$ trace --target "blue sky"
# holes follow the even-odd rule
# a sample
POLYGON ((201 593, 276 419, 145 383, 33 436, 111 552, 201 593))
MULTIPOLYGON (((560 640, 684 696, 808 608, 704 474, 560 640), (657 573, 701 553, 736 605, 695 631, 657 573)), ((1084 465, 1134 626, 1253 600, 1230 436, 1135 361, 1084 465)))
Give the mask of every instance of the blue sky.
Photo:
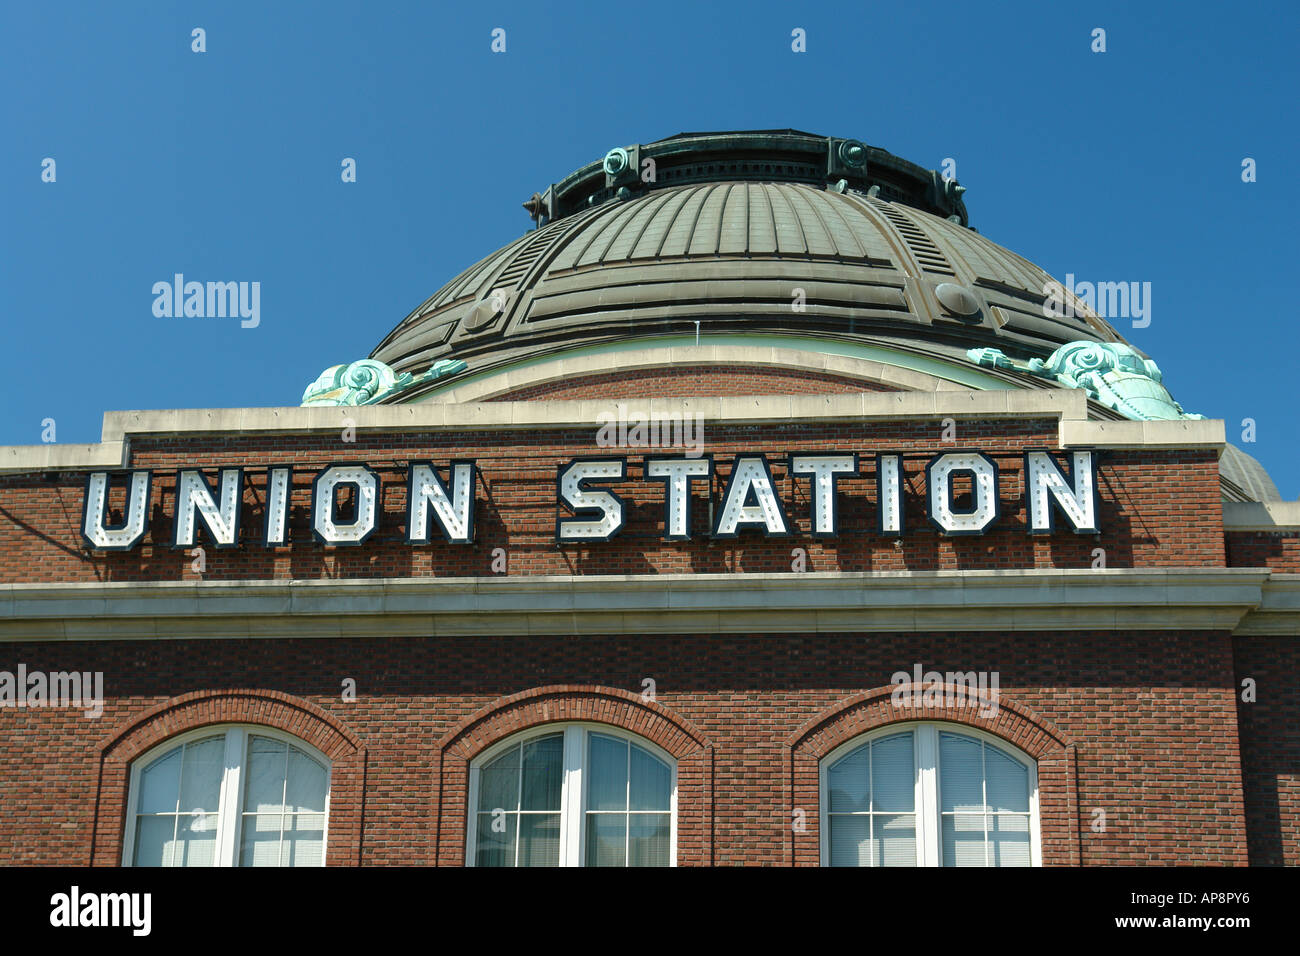
POLYGON ((1227 420, 1228 437, 1264 462, 1287 499, 1300 495, 1294 390, 1300 342, 1295 292, 1297 117, 1300 4, 1210 3, 677 3, 646 4, 236 3, 6 4, 0 16, 0 296, 7 350, 0 444, 39 443, 43 419, 55 418, 59 442, 97 441, 105 409, 293 405, 323 367, 363 357, 407 313, 463 268, 530 228, 521 201, 616 145, 652 141, 681 131, 786 127, 864 140, 932 169, 954 157, 974 226, 1062 278, 1152 282, 1151 326, 1120 331, 1159 362, 1171 391, 1187 410, 1227 420), (245 330, 237 320, 155 318, 151 286, 179 272, 196 279, 260 281, 261 325, 245 330), (340 182, 342 157, 357 159, 357 183, 340 182), (207 53, 190 52, 192 28, 206 29, 207 53), (807 30, 807 53, 790 52, 793 28, 807 30), (492 28, 506 29, 506 53, 490 52, 492 28), (1242 183, 1242 158, 1256 159, 1258 182, 1242 183), (1242 418, 1257 422, 1256 443, 1241 443, 1242 418), (57 182, 41 182, 43 158, 55 158, 57 182), (1106 29, 1106 53, 1090 51, 1095 27, 1106 29))

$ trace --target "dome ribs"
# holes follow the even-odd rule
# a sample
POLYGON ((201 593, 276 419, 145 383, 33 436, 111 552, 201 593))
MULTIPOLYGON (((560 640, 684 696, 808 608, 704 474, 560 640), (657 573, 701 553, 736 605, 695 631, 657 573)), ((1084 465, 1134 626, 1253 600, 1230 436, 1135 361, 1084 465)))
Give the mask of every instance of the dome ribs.
POLYGON ((809 255, 834 256, 837 251, 824 223, 802 192, 809 187, 793 186, 787 194, 787 198, 794 209, 803 231, 809 255), (802 211, 803 215, 798 214, 802 211))
POLYGON ((749 201, 749 250, 751 254, 764 255, 774 255, 777 250, 775 216, 771 200, 772 187, 760 186, 756 188, 747 190, 749 201))
POLYGON ((630 259, 632 250, 654 216, 663 199, 659 194, 653 194, 631 202, 632 214, 623 218, 613 239, 601 257, 602 262, 625 260, 630 259))
POLYGON ((748 192, 748 184, 741 183, 730 186, 723 202, 719 223, 717 245, 716 254, 742 254, 748 252, 749 209, 748 192))
POLYGON ((635 205, 625 203, 616 207, 613 215, 608 215, 604 222, 595 230, 596 234, 578 261, 580 265, 602 263, 607 262, 609 250, 639 209, 635 205))
POLYGON ((677 189, 661 194, 662 202, 633 249, 630 259, 651 259, 658 258, 669 231, 682 209, 694 192, 689 189, 677 189))
POLYGON ((771 187, 769 194, 773 211, 773 218, 779 255, 786 256, 794 255, 806 256, 808 252, 807 238, 799 218, 786 194, 787 187, 783 184, 776 184, 771 187), (778 202, 784 207, 784 213, 778 217, 776 209, 778 202))
POLYGON ((998 346, 1023 354, 1047 354, 1058 345, 1083 337, 1123 340, 1101 320, 1061 320, 1041 315, 1046 271, 963 226, 964 207, 937 175, 873 149, 865 169, 836 169, 836 140, 781 133, 778 144, 736 133, 736 155, 725 154, 730 138, 709 135, 699 143, 662 143, 648 147, 661 161, 655 183, 590 164, 533 202, 534 220, 555 217, 462 272, 390 332, 371 355, 412 373, 443 357, 465 358, 479 375, 541 354, 576 348, 604 348, 629 336, 689 335, 698 321, 712 334, 800 334, 815 352, 831 341, 929 343, 945 353, 974 346, 998 346), (945 281, 963 285, 984 311, 951 313, 953 290, 935 291, 945 281), (791 292, 802 289, 806 313, 791 318, 791 292), (498 289, 508 293, 502 307, 490 308, 487 294, 498 289))
POLYGON ((680 256, 685 255, 698 215, 698 208, 703 202, 712 186, 695 186, 690 188, 686 199, 674 212, 673 218, 656 253, 656 257, 680 256), (694 211, 687 212, 694 205, 694 211))
POLYGON ((624 258, 631 260, 636 258, 645 258, 644 254, 638 257, 637 252, 651 228, 660 218, 661 211, 675 197, 672 192, 654 194, 645 201, 647 213, 643 222, 629 246, 624 258))
POLYGON ((817 202, 821 204, 827 212, 827 216, 839 220, 840 228, 835 231, 837 237, 842 236, 849 242, 856 251, 856 257, 865 259, 871 258, 865 246, 859 239, 859 232, 852 227, 844 214, 845 204, 843 200, 836 201, 831 198, 840 194, 823 192, 817 194, 817 202))
POLYGON ((710 187, 708 193, 696 212, 696 218, 687 251, 687 255, 716 255, 720 239, 722 209, 728 191, 719 193, 726 184, 715 184, 710 187))

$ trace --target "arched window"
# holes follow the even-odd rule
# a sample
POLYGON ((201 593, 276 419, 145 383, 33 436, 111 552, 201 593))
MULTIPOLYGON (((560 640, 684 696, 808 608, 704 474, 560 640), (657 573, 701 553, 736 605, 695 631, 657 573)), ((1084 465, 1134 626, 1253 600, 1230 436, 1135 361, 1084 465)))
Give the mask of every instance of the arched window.
POLYGON ((203 728, 175 737, 144 754, 132 763, 123 857, 124 866, 324 866, 327 825, 330 768, 328 758, 305 742, 273 729, 251 725, 228 725, 203 728))
POLYGON ((832 751, 821 763, 821 833, 823 866, 1040 866, 1037 779, 1035 762, 999 738, 960 725, 940 722, 916 722, 889 726, 855 739, 832 751))
POLYGON ((611 727, 597 724, 549 725, 520 734, 490 748, 471 765, 467 862, 481 866, 675 866, 676 832, 676 768, 671 756, 648 741, 611 727))

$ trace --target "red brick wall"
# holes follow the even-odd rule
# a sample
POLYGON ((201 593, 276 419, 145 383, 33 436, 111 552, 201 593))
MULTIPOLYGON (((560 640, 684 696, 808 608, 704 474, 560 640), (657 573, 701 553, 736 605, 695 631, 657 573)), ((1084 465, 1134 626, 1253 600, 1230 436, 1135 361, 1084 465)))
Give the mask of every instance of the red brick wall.
POLYGON ((1300 644, 1296 635, 1279 637, 1243 637, 1234 639, 1237 694, 1251 865, 1300 865, 1300 699, 1296 687, 1300 666, 1300 644), (1248 678, 1254 682, 1254 702, 1241 701, 1242 681, 1248 678))
MULTIPOLYGON (((679 755, 680 864, 771 864, 816 862, 818 796, 807 775, 819 749, 880 723, 880 694, 894 671, 912 669, 998 671, 1003 708, 986 727, 1039 756, 1044 861, 1048 864, 1243 864, 1248 861, 1230 638, 1217 632, 1054 633, 966 634, 622 635, 504 638, 230 641, 85 642, 4 645, 0 667, 105 672, 106 709, 98 721, 71 710, 0 710, 0 864, 89 862, 114 863, 120 850, 125 774, 129 759, 168 734, 232 718, 272 722, 325 747, 336 759, 329 862, 459 864, 464 847, 465 760, 516 729, 555 719, 596 719, 635 729, 679 755), (643 705, 638 696, 645 677, 656 681, 657 700, 643 705), (805 810, 809 830, 797 835, 791 827, 795 807, 805 810), (356 702, 339 700, 345 678, 356 680, 356 702), (1094 809, 1105 810, 1106 832, 1093 832, 1094 809), (220 688, 273 688, 271 693, 213 692, 220 688)), ((1286 776, 1286 852, 1294 863, 1295 707, 1275 700, 1243 715, 1245 734, 1270 734, 1259 758, 1286 776)), ((1275 657, 1283 643, 1247 647, 1270 665, 1261 689, 1296 663, 1295 655, 1275 657)), ((1266 831, 1251 835, 1251 854, 1273 852, 1267 816, 1249 804, 1266 831)), ((923 715, 965 718, 963 711, 923 715)))
POLYGON ((1274 571, 1290 573, 1300 572, 1300 534, 1259 531, 1228 531, 1225 535, 1228 567, 1241 567, 1266 568, 1274 571))
MULTIPOLYGON (((906 534, 898 544, 875 533, 874 478, 842 480, 840 537, 822 540, 809 538, 809 480, 791 481, 783 464, 774 467, 779 493, 799 534, 779 541, 748 532, 735 541, 713 542, 707 539, 707 506, 700 487, 693 507, 696 539, 682 544, 660 541, 664 485, 632 479, 615 488, 628 503, 628 525, 609 543, 555 546, 556 466, 577 455, 628 453, 637 476, 644 454, 676 454, 674 450, 598 448, 591 430, 405 435, 358 433, 350 444, 334 435, 133 440, 132 468, 154 468, 150 528, 142 544, 127 553, 88 552, 79 537, 85 476, 71 473, 47 482, 41 475, 0 477, 0 581, 177 580, 194 577, 187 553, 170 548, 176 468, 291 463, 296 466, 288 548, 261 548, 265 471, 247 474, 241 548, 206 551, 207 579, 470 575, 491 573, 493 549, 506 549, 509 574, 790 571, 792 548, 806 549, 809 570, 917 570, 1005 567, 1090 567, 1095 548, 1104 548, 1106 567, 1222 567, 1225 557, 1217 467, 1213 451, 1103 451, 1099 473, 1102 535, 1094 538, 1061 530, 1049 536, 1027 535, 1021 476, 1023 448, 1055 448, 1054 421, 960 423, 955 445, 942 444, 939 421, 787 426, 704 426, 705 445, 725 478, 735 453, 763 451, 771 458, 793 450, 903 451, 907 476, 906 534), (408 546, 404 540, 406 462, 430 458, 443 469, 451 458, 475 458, 481 468, 473 545, 408 546), (924 464, 936 451, 981 448, 999 463, 1002 516, 989 534, 944 538, 925 520, 924 464), (313 542, 308 521, 312 472, 340 461, 366 461, 384 478, 382 527, 363 548, 328 548, 313 542)), ((125 494, 120 481, 110 500, 120 510, 125 494)), ((721 478, 713 491, 720 501, 721 478)))
POLYGON ((751 395, 784 395, 898 391, 892 387, 831 374, 789 369, 723 365, 725 366, 661 368, 603 373, 569 378, 517 389, 491 399, 490 401, 631 399, 751 395))

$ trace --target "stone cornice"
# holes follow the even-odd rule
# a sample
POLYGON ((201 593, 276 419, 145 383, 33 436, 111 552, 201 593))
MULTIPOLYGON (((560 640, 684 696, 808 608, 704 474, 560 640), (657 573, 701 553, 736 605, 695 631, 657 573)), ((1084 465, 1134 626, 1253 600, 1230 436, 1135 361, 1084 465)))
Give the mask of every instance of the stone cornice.
POLYGON ((216 638, 458 636, 476 635, 722 633, 1088 630, 1212 630, 1248 634, 1300 635, 1300 576, 1250 569, 1144 569, 1046 570, 543 576, 456 578, 23 584, 0 585, 0 641, 216 638))
MULTIPOLYGON (((346 427, 392 433, 576 428, 595 428, 612 407, 610 401, 541 401, 527 402, 428 403, 350 407, 207 409, 109 412, 105 414, 102 443, 85 445, 0 446, 0 473, 128 468, 132 438, 258 436, 339 432, 346 427)), ((1059 422, 1059 447, 1223 449, 1225 424, 1219 420, 1141 422, 1087 421, 1087 396, 1080 390, 1048 389, 1044 390, 949 390, 925 392, 870 392, 829 395, 685 398, 625 402, 630 417, 698 414, 711 424, 782 424, 821 421, 884 421, 914 418, 968 420, 1044 418, 1059 422)))
POLYGON ((1300 532, 1300 501, 1271 501, 1267 502, 1223 502, 1223 521, 1225 532, 1244 532, 1253 531, 1295 533, 1300 532))

